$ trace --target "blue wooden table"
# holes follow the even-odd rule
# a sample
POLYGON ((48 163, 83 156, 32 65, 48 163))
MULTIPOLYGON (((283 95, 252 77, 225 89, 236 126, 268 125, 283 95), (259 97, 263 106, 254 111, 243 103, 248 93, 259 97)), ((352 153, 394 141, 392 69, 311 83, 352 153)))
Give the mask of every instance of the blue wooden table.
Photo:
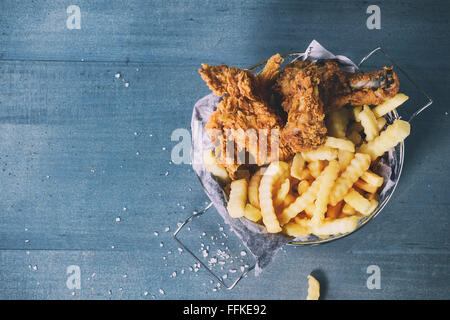
MULTIPOLYGON (((449 115, 449 6, 447 1, 379 1, 382 29, 368 29, 367 24, 369 3, 364 1, 86 1, 23 1, 3 0, 0 6, 0 299, 305 299, 307 287, 306 275, 313 272, 322 283, 322 297, 328 299, 450 299, 449 240, 449 160, 450 154, 449 115), (201 266, 174 241, 172 234, 180 223, 207 204, 208 200, 189 164, 176 165, 171 160, 171 150, 178 142, 170 138, 175 129, 189 129, 192 107, 197 100, 209 92, 197 73, 200 62, 247 67, 277 52, 303 51, 313 38, 330 50, 358 61, 374 47, 381 45, 417 80, 434 100, 434 104, 413 122, 411 135, 407 139, 404 171, 396 192, 383 212, 361 230, 343 239, 320 246, 282 249, 272 264, 257 278, 251 273, 231 291, 219 286, 201 266), (380 276, 380 288, 371 289, 367 284, 373 269, 375 265, 380 276)), ((230 281, 245 267, 254 262, 212 209, 183 234, 183 239, 209 264, 216 255, 233 256, 215 269, 230 281)))

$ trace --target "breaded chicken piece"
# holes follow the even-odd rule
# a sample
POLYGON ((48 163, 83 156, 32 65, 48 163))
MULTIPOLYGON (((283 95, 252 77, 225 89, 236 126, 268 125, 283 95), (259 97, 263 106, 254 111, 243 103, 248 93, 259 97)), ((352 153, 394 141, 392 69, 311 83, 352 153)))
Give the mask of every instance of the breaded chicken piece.
POLYGON ((397 76, 392 67, 384 67, 379 70, 368 72, 354 73, 342 71, 337 62, 332 60, 328 60, 323 63, 307 62, 299 60, 287 66, 280 75, 274 88, 283 98, 282 107, 288 113, 292 103, 298 103, 291 98, 298 92, 298 81, 302 79, 297 76, 297 73, 301 72, 305 75, 315 75, 319 80, 319 95, 324 105, 324 112, 328 113, 331 111, 336 110, 347 104, 354 105, 374 105, 382 103, 386 99, 392 97, 399 91, 399 82, 397 76))
POLYGON ((398 78, 390 66, 380 70, 364 73, 353 73, 342 71, 336 61, 329 60, 322 64, 312 62, 298 61, 286 67, 280 75, 274 88, 281 98, 281 105, 288 114, 288 120, 282 132, 282 136, 293 152, 305 151, 310 149, 314 149, 325 142, 326 128, 324 121, 325 114, 338 109, 347 104, 355 105, 372 104, 378 104, 397 93, 399 88, 398 78))
POLYGON ((273 84, 278 73, 279 66, 282 62, 281 56, 277 55, 270 60, 260 76, 256 77, 249 71, 223 65, 217 66, 211 66, 203 64, 199 72, 202 78, 215 95, 222 97, 206 126, 212 142, 216 147, 215 152, 219 162, 224 165, 232 178, 240 164, 249 162, 262 165, 281 157, 288 156, 292 153, 285 148, 280 147, 280 132, 285 120, 282 112, 271 107, 268 102, 267 89, 273 84), (245 156, 232 160, 239 154, 245 156), (247 150, 248 155, 244 155, 247 150))

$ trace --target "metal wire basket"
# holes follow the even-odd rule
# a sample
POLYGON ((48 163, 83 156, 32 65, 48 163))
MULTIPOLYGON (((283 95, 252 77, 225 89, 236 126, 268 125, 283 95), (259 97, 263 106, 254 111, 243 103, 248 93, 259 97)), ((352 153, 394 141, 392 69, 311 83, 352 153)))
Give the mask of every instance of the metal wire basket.
MULTIPOLYGON (((360 219, 357 228, 351 232, 328 236, 330 237, 320 238, 314 235, 304 238, 291 240, 287 244, 291 246, 300 246, 313 245, 325 243, 342 238, 360 229, 379 214, 385 207, 391 198, 398 184, 404 163, 405 147, 403 141, 390 151, 392 164, 391 180, 393 184, 381 200, 376 208, 371 214, 360 219)), ((363 69, 369 62, 374 69, 387 64, 394 66, 403 86, 404 81, 408 82, 409 87, 406 91, 400 90, 406 94, 415 96, 413 101, 409 101, 408 105, 415 105, 419 108, 415 110, 407 117, 409 123, 419 114, 431 105, 433 101, 425 92, 411 77, 404 69, 400 67, 382 47, 377 47, 362 58, 357 68, 363 69), (383 63, 379 60, 380 55, 383 63), (377 54, 379 57, 375 58, 377 54)), ((222 278, 217 275, 182 242, 178 237, 179 232, 193 219, 200 216, 209 210, 212 206, 212 201, 201 211, 191 216, 178 228, 174 234, 175 239, 220 283, 228 289, 234 288, 238 282, 250 272, 255 266, 248 267, 233 283, 227 285, 222 278)), ((292 62, 298 59, 306 58, 308 53, 290 53, 281 56, 285 59, 284 65, 292 62)), ((394 120, 402 118, 396 109, 385 116, 388 124, 392 123, 394 120)), ((262 70, 267 60, 265 60, 250 67, 249 70, 257 74, 262 70)), ((406 109, 402 107, 402 110, 406 109)))

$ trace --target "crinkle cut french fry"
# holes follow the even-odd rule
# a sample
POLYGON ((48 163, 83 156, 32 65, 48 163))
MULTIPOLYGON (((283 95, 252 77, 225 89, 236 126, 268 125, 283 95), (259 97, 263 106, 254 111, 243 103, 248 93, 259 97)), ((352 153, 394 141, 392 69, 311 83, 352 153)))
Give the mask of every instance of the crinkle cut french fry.
POLYGON ((260 209, 259 196, 259 188, 260 182, 262 178, 262 169, 259 169, 254 173, 249 182, 248 189, 248 198, 251 205, 259 209, 260 209))
POLYGON ((344 198, 348 191, 351 187, 359 178, 365 171, 367 171, 370 165, 370 156, 360 153, 356 153, 354 157, 347 168, 342 172, 341 176, 337 178, 336 182, 330 194, 330 204, 335 205, 344 198))
POLYGON ((305 167, 305 161, 302 156, 301 153, 296 153, 293 159, 290 172, 292 177, 293 177, 299 180, 302 180, 302 172, 305 167))
POLYGON ((278 190, 275 197, 275 206, 278 206, 283 203, 284 200, 290 190, 290 182, 289 178, 286 178, 278 190))
POLYGON ((283 226, 283 232, 289 236, 295 237, 304 236, 308 236, 310 233, 309 227, 293 222, 289 222, 283 226))
POLYGON ((344 138, 336 138, 328 136, 325 142, 325 146, 326 146, 340 150, 344 150, 352 152, 355 152, 355 146, 352 141, 349 140, 344 138))
POLYGON ((363 180, 360 179, 356 181, 354 185, 355 186, 360 189, 369 193, 374 193, 377 191, 378 187, 372 185, 363 180))
POLYGON ((344 202, 344 204, 342 208, 342 213, 348 216, 349 216, 353 215, 357 213, 355 209, 349 204, 344 202))
POLYGON ((340 110, 330 112, 326 120, 327 127, 328 131, 328 135, 331 136, 338 138, 345 138, 347 126, 349 119, 348 110, 345 108, 338 109, 340 110))
POLYGON ((377 120, 374 114, 370 108, 370 107, 366 105, 362 108, 364 109, 359 113, 358 117, 362 126, 363 126, 365 135, 366 135, 366 140, 369 141, 373 140, 377 135, 378 137, 379 129, 377 121, 377 120))
POLYGON ((243 217, 246 204, 247 200, 247 190, 248 184, 246 179, 241 179, 239 180, 235 180, 231 182, 231 188, 230 195, 227 207, 229 213, 232 218, 236 218, 243 217))
POLYGON ((384 117, 381 117, 377 119, 377 123, 379 131, 381 131, 384 127, 386 125, 387 121, 384 117))
POLYGON ((325 167, 326 167, 327 164, 325 160, 317 160, 310 162, 307 166, 311 175, 315 178, 317 178, 325 167))
POLYGON ((380 176, 369 170, 368 170, 362 174, 361 179, 374 186, 379 187, 383 184, 384 178, 381 176, 380 176))
POLYGON ((328 165, 322 172, 319 176, 310 186, 308 190, 298 197, 295 202, 288 207, 284 209, 282 213, 280 214, 279 219, 280 225, 284 225, 291 219, 306 208, 310 203, 314 201, 320 188, 320 184, 322 183, 324 176, 328 176, 332 170, 334 170, 333 166, 328 165))
POLYGON ((312 222, 314 224, 319 224, 325 218, 325 214, 327 210, 328 201, 329 199, 329 195, 337 177, 340 169, 340 167, 337 161, 334 160, 329 162, 327 169, 326 175, 323 176, 319 190, 317 194, 317 198, 315 202, 315 209, 313 213, 312 222))
POLYGON ((320 285, 318 281, 312 275, 308 275, 308 291, 306 300, 318 300, 320 296, 320 285))
POLYGON ((254 222, 258 222, 262 217, 261 212, 260 210, 249 203, 247 203, 244 210, 244 216, 249 220, 254 222))
POLYGON ((365 215, 367 215, 369 210, 371 206, 371 202, 365 198, 359 193, 355 190, 350 188, 350 192, 344 197, 344 201, 350 205, 357 211, 365 215))
POLYGON ((344 171, 350 163, 354 156, 354 153, 349 151, 343 150, 339 150, 338 153, 338 160, 340 167, 340 171, 344 171))
POLYGON ((408 122, 401 120, 395 120, 392 124, 388 126, 385 130, 380 133, 380 135, 371 141, 365 143, 358 148, 358 152, 369 154, 372 160, 372 161, 391 149, 406 138, 410 133, 410 125, 408 122))
POLYGON ((289 165, 286 163, 281 161, 277 161, 271 163, 265 171, 260 183, 259 192, 260 205, 261 209, 261 213, 263 218, 263 222, 266 228, 269 233, 276 233, 282 230, 276 215, 273 201, 272 197, 274 186, 279 179, 289 172, 289 165))
POLYGON ((314 201, 310 203, 309 203, 304 210, 305 214, 309 217, 307 218, 312 218, 314 214, 314 212, 316 208, 315 201, 314 201))
POLYGON ((322 145, 316 149, 308 151, 302 152, 302 156, 306 161, 310 162, 318 160, 332 160, 337 158, 337 150, 333 148, 332 148, 322 145))
POLYGON ((283 204, 284 208, 288 207, 290 204, 294 202, 296 198, 293 194, 289 193, 288 193, 284 199, 283 204))
POLYGON ((310 184, 307 180, 303 180, 299 182, 297 187, 297 191, 299 195, 304 194, 302 193, 306 192, 310 185, 310 184))
POLYGON ((219 179, 219 181, 224 182, 222 183, 227 183, 230 179, 227 172, 225 168, 218 163, 212 151, 208 150, 203 153, 203 162, 204 166, 211 174, 219 179))
POLYGON ((325 236, 338 234, 342 234, 350 232, 356 229, 359 220, 357 216, 349 216, 351 217, 346 217, 335 219, 330 220, 326 219, 323 223, 313 226, 312 233, 318 236, 325 236))
POLYGON ((395 109, 406 101, 407 101, 409 97, 402 93, 398 93, 393 97, 389 99, 384 101, 384 102, 374 108, 373 111, 376 116, 377 117, 381 117, 395 109))

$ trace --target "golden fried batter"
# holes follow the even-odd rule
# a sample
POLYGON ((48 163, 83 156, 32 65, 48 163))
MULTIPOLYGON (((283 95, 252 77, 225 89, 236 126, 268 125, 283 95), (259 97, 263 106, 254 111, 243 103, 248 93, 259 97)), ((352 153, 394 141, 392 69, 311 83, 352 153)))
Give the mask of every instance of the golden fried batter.
MULTIPOLYGON (((267 89, 273 84, 278 73, 279 66, 282 62, 282 58, 278 55, 273 58, 261 74, 261 77, 256 77, 249 71, 223 65, 217 66, 209 66, 204 63, 199 71, 203 79, 215 95, 223 97, 206 125, 206 129, 210 135, 212 143, 216 146, 216 156, 228 171, 232 178, 240 163, 248 163, 246 156, 240 161, 235 157, 246 150, 252 158, 251 162, 258 165, 262 165, 277 158, 283 149, 279 150, 279 134, 285 121, 281 112, 268 105, 267 89)), ((283 151, 281 155, 285 154, 289 156, 291 152, 283 151)))

